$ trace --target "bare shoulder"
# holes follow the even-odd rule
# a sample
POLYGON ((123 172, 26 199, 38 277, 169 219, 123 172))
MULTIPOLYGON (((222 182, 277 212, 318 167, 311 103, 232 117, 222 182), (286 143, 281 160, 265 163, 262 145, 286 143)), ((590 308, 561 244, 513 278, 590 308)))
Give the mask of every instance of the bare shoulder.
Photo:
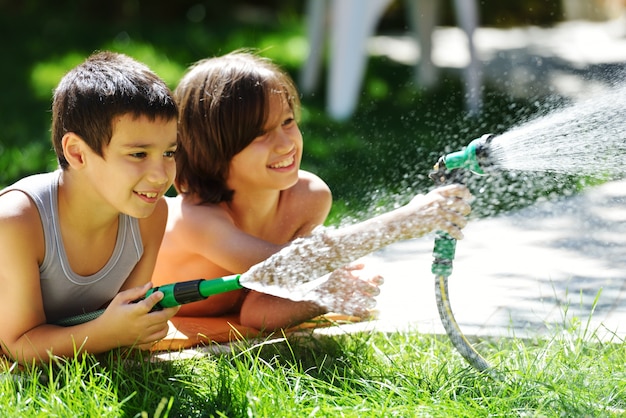
POLYGON ((40 226, 34 229, 40 229, 41 222, 38 209, 34 203, 24 192, 13 190, 0 195, 0 224, 3 228, 23 228, 30 229, 34 226, 40 226))
POLYGON ((41 220, 38 209, 32 200, 24 193, 20 191, 10 191, 0 196, 0 248, 3 248, 3 253, 7 254, 12 249, 23 254, 19 255, 27 257, 31 255, 35 257, 40 261, 43 257, 43 232, 41 220))
POLYGON ((174 206, 170 205, 170 219, 178 223, 183 223, 194 228, 200 224, 205 225, 210 228, 222 222, 233 223, 232 217, 227 212, 222 204, 203 203, 199 203, 190 198, 177 198, 174 206))
POLYGON ((333 199, 331 191, 326 182, 316 175, 307 171, 301 170, 298 181, 288 192, 294 197, 294 203, 308 207, 314 206, 321 208, 328 206, 329 209, 333 199))
POLYGON ((307 194, 312 193, 316 195, 316 197, 328 196, 328 199, 332 197, 330 188, 329 187, 324 180, 323 180, 318 176, 310 172, 303 170, 299 170, 299 179, 297 183, 294 187, 294 191, 298 193, 302 193, 307 194))
POLYGON ((296 226, 296 231, 295 236, 306 235, 317 226, 323 224, 330 211, 332 204, 332 194, 330 188, 321 178, 314 174, 301 169, 298 182, 290 189, 283 192, 282 205, 296 226))
POLYGON ((321 178, 314 174, 300 169, 298 182, 291 188, 283 193, 285 198, 286 196, 290 207, 296 206, 296 208, 305 207, 316 212, 321 211, 328 212, 332 203, 332 194, 330 188, 321 178))

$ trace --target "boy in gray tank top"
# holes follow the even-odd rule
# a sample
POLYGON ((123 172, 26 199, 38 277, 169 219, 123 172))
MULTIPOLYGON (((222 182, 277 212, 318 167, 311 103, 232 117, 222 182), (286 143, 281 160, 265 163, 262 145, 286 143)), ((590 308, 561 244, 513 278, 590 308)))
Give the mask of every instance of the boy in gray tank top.
POLYGON ((77 350, 98 354, 118 347, 148 348, 167 334, 169 320, 179 308, 171 308, 150 312, 164 294, 157 292, 137 303, 151 286, 150 280, 166 223, 167 207, 162 198, 171 185, 175 176, 176 124, 178 110, 170 91, 163 81, 146 66, 125 55, 105 51, 93 55, 65 75, 55 90, 52 109, 52 139, 60 168, 54 172, 30 176, 0 191, 0 299, 0 347, 3 354, 21 363, 46 362, 52 356, 73 356, 77 350), (76 326, 63 327, 51 324, 58 319, 96 310, 103 307, 107 309, 96 319, 76 326))

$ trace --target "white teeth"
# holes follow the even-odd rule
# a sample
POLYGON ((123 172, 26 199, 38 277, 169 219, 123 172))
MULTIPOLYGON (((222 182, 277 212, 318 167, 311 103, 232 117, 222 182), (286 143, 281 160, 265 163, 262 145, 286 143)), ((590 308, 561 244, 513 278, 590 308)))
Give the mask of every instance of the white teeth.
POLYGON ((270 168, 281 168, 289 166, 294 163, 294 158, 292 157, 290 158, 274 164, 270 165, 270 168))
POLYGON ((157 197, 158 194, 155 192, 147 192, 143 193, 139 193, 149 198, 153 198, 157 197))

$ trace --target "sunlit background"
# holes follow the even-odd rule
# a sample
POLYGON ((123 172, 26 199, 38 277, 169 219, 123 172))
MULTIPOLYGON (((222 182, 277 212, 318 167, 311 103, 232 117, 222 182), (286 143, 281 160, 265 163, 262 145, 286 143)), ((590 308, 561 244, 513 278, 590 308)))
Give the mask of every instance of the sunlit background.
MULTIPOLYGON (((301 124, 306 146, 303 168, 316 172, 329 183, 336 199, 329 223, 360 217, 404 202, 414 194, 432 187, 427 175, 439 155, 460 147, 487 132, 500 132, 590 94, 600 94, 623 79, 626 56, 625 0, 481 0, 357 1, 355 10, 347 8, 351 0, 284 0, 211 2, 116 0, 105 2, 70 1, 0 0, 0 24, 3 64, 0 69, 3 93, 0 97, 0 187, 28 174, 56 168, 49 137, 51 93, 63 74, 95 50, 109 49, 124 52, 149 65, 173 88, 188 65, 201 58, 222 54, 242 47, 255 48, 284 67, 300 85, 304 107, 301 124), (349 93, 349 84, 357 85, 355 93, 349 93), (475 10, 474 19, 468 18, 467 10, 475 10), (334 77, 340 81, 331 90, 334 77)), ((573 193, 594 180, 568 175, 548 175, 541 183, 525 175, 507 176, 471 185, 482 197, 475 207, 475 216, 483 216, 562 193, 573 193)))

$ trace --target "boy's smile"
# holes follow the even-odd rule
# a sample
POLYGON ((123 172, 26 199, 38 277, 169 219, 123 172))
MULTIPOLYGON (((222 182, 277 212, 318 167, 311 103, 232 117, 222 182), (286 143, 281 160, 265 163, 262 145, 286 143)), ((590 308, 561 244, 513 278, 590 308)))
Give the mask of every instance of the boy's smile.
POLYGON ((162 192, 136 192, 140 198, 141 198, 148 202, 152 202, 156 201, 159 196, 162 195, 162 192))
POLYGON ((294 154, 295 156, 295 151, 294 151, 293 155, 281 161, 274 163, 270 164, 268 167, 272 169, 275 169, 290 168, 294 165, 295 161, 294 154))

